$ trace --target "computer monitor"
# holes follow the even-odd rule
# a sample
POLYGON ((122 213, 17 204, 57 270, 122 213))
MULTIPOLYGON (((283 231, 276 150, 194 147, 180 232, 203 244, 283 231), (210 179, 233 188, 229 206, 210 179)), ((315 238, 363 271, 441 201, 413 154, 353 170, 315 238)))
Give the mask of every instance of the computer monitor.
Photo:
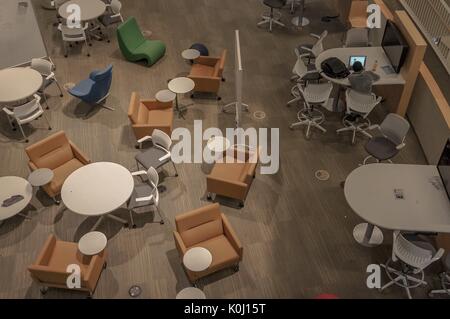
POLYGON ((348 67, 351 71, 353 67, 353 65, 355 62, 360 62, 365 69, 367 58, 367 56, 350 56, 349 63, 348 67))
POLYGON ((392 66, 396 73, 400 72, 401 68, 405 62, 409 48, 408 44, 406 40, 400 31, 393 22, 388 20, 385 31, 382 41, 381 45, 392 66))
POLYGON ((440 159, 438 166, 438 170, 445 188, 447 192, 447 194, 450 200, 450 139, 449 139, 445 147, 440 159))

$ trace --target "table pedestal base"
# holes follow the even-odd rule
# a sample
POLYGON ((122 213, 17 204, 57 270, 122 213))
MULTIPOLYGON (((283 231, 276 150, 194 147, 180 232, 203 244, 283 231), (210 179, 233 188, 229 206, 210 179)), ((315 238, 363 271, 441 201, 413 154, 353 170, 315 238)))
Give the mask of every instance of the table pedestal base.
POLYGON ((96 231, 100 225, 104 220, 107 217, 123 224, 126 226, 128 226, 129 222, 125 220, 116 216, 112 215, 107 215, 105 216, 101 216, 97 221, 93 227, 92 226, 91 232, 96 231))
POLYGON ((291 22, 295 27, 301 28, 309 25, 310 24, 310 20, 308 18, 304 17, 297 16, 292 19, 291 22))
POLYGON ((363 246, 368 247, 375 247, 380 245, 383 243, 384 237, 382 231, 377 227, 373 225, 367 223, 363 223, 356 226, 353 231, 353 235, 356 241, 363 246))

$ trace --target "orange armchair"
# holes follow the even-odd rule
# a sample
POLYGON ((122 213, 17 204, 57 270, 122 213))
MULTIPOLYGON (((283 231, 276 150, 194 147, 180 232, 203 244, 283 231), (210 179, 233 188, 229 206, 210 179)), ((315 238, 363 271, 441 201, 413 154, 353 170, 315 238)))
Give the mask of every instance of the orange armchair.
POLYGON ((223 72, 226 59, 227 52, 228 51, 224 50, 220 57, 215 57, 201 56, 195 60, 195 62, 192 66, 190 73, 188 77, 195 82, 194 92, 200 92, 213 93, 217 95, 218 100, 222 99, 218 95, 220 87, 221 81, 226 81, 223 77, 223 72))
POLYGON ((34 264, 28 267, 30 273, 33 280, 41 286, 41 293, 45 294, 49 287, 68 289, 67 284, 67 279, 69 275, 67 272, 67 266, 75 264, 81 267, 81 288, 75 290, 88 292, 91 297, 94 292, 102 272, 106 265, 106 251, 94 256, 84 256, 79 252, 77 243, 66 242, 58 240, 54 235, 50 235, 38 256, 34 264))
POLYGON ((158 129, 164 132, 170 136, 172 132, 173 124, 173 102, 164 103, 154 100, 141 100, 139 95, 137 92, 133 92, 132 94, 128 111, 128 115, 135 135, 137 140, 139 140, 144 137, 152 135, 154 129, 158 129))
POLYGON ((351 4, 348 20, 349 23, 351 28, 367 28, 367 19, 368 17, 367 8, 369 4, 368 1, 360 0, 353 0, 351 4))
POLYGON ((43 187, 46 193, 59 205, 59 201, 55 197, 60 194, 64 182, 70 174, 79 168, 90 163, 90 161, 67 137, 64 131, 61 131, 46 138, 35 144, 30 146, 25 150, 29 158, 29 162, 28 164, 31 171, 34 171, 41 168, 47 168, 53 170, 54 176, 53 180, 47 185, 43 187))
POLYGON ((175 219, 176 227, 174 234, 175 243, 181 259, 190 248, 199 247, 207 248, 212 255, 212 263, 207 270, 200 272, 193 272, 185 268, 188 277, 191 283, 195 284, 199 279, 226 268, 233 267, 235 271, 239 271, 239 263, 243 257, 243 248, 241 243, 237 237, 228 220, 224 214, 220 212, 220 208, 219 204, 213 204, 177 216, 175 219))
POLYGON ((239 200, 239 206, 242 207, 255 177, 258 160, 258 151, 229 150, 224 153, 224 159, 220 162, 216 162, 211 172, 207 177, 207 185, 208 199, 212 200, 215 194, 220 195, 239 200), (244 161, 239 161, 241 156, 246 159, 244 161), (245 154, 238 155, 243 152, 245 154))

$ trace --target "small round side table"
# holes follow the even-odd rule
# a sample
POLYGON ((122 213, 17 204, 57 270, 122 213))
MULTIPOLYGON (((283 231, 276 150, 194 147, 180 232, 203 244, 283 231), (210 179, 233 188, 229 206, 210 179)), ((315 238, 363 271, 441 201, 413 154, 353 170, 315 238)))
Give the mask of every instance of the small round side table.
POLYGON ((200 272, 208 269, 212 262, 212 256, 210 252, 206 249, 202 247, 195 247, 187 251, 183 257, 183 264, 191 271, 196 272, 200 272))
POLYGON ((98 254, 102 252, 106 247, 107 243, 107 239, 104 233, 95 231, 88 233, 82 237, 78 243, 78 248, 81 253, 86 256, 93 256, 98 254))
POLYGON ((40 187, 44 186, 48 184, 53 180, 54 176, 54 172, 52 170, 45 168, 41 168, 43 169, 38 169, 30 173, 29 177, 28 175, 28 180, 30 184, 34 187, 40 187))
POLYGON ((160 90, 155 96, 156 100, 163 103, 173 102, 176 98, 176 94, 171 91, 167 89, 163 90, 160 90))
POLYGON ((206 296, 203 291, 197 288, 193 287, 189 287, 182 290, 177 294, 176 299, 186 299, 190 300, 201 299, 206 299, 206 296))
POLYGON ((231 142, 225 137, 219 136, 215 136, 208 141, 207 144, 208 149, 216 153, 221 153, 227 150, 231 147, 231 142))
POLYGON ((173 79, 168 83, 168 86, 169 90, 176 94, 176 110, 181 118, 185 118, 183 116, 183 112, 186 110, 187 106, 180 106, 178 96, 178 94, 185 94, 194 90, 195 86, 195 82, 191 79, 186 77, 181 77, 173 79))
POLYGON ((201 53, 198 50, 194 49, 187 49, 182 52, 182 57, 186 60, 191 61, 189 62, 193 63, 193 61, 199 57, 200 57, 201 53))

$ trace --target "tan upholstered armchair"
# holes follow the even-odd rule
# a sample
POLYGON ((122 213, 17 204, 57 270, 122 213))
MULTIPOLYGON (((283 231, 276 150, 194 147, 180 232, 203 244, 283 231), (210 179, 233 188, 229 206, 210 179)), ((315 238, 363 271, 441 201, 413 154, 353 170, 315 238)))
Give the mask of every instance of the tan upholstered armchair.
POLYGON ((244 202, 250 189, 252 182, 255 177, 258 160, 258 151, 231 150, 224 152, 224 159, 220 162, 216 162, 211 172, 207 177, 207 185, 208 199, 212 200, 214 195, 220 195, 239 200, 240 207, 244 207, 244 202), (241 160, 245 158, 245 161, 241 160))
POLYGON ((233 267, 235 271, 239 271, 239 263, 243 257, 243 248, 240 242, 225 215, 221 213, 219 204, 213 204, 179 215, 175 218, 176 228, 174 235, 175 243, 181 259, 190 248, 199 247, 203 247, 210 251, 212 258, 212 263, 207 270, 200 272, 193 272, 185 268, 188 277, 191 283, 195 284, 199 279, 226 268, 233 267))
POLYGON ((128 115, 135 135, 137 140, 139 140, 144 137, 152 135, 154 129, 158 129, 164 132, 170 136, 172 134, 173 120, 173 102, 162 103, 156 100, 141 100, 139 95, 137 92, 133 92, 132 94, 128 111, 128 115))
POLYGON ((348 20, 349 23, 351 28, 367 28, 367 19, 368 17, 367 8, 369 4, 368 1, 360 0, 353 0, 351 4, 348 20))
POLYGON ((54 235, 50 235, 45 244, 42 250, 39 254, 34 264, 28 267, 30 273, 33 280, 41 286, 41 291, 44 295, 50 287, 65 289, 69 289, 67 285, 67 279, 69 275, 67 271, 67 266, 75 264, 81 267, 81 288, 76 290, 89 292, 91 297, 94 292, 101 274, 106 265, 106 251, 101 252, 99 255, 91 256, 84 256, 79 252, 77 243, 66 242, 58 240, 54 235))
POLYGON ((90 163, 90 161, 67 137, 64 131, 59 132, 50 136, 39 142, 26 148, 26 152, 29 158, 29 168, 33 171, 42 168, 47 168, 53 170, 54 176, 53 180, 47 185, 43 187, 46 193, 59 205, 59 201, 55 197, 60 194, 64 182, 70 174, 79 168, 90 163))
POLYGON ((221 81, 226 81, 223 77, 223 72, 226 59, 227 50, 224 50, 220 57, 215 57, 201 56, 197 58, 192 66, 190 73, 188 77, 192 79, 195 83, 194 92, 200 92, 213 93, 217 95, 218 100, 222 99, 218 95, 220 87, 221 81))

